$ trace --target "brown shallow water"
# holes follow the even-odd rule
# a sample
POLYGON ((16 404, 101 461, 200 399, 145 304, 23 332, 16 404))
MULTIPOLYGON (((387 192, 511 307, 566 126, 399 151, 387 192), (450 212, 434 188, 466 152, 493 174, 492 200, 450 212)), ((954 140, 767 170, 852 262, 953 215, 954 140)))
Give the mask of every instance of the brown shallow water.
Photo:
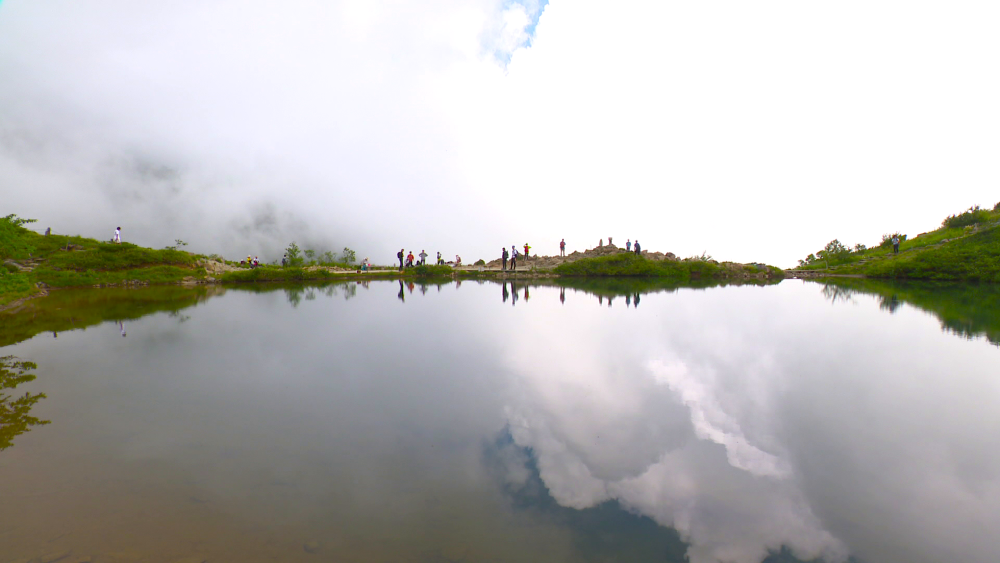
POLYGON ((995 432, 1000 404, 996 346, 978 338, 957 338, 926 312, 899 304, 890 311, 865 294, 834 294, 815 284, 677 289, 601 287, 580 291, 549 286, 474 284, 408 287, 386 282, 309 288, 291 287, 184 297, 150 290, 79 292, 4 320, 7 327, 47 329, 0 352, 37 363, 36 379, 6 393, 45 393, 29 414, 52 423, 31 428, 0 453, 0 563, 58 558, 63 561, 420 561, 682 561, 787 561, 812 559, 874 561, 989 561, 994 551, 986 531, 1000 524, 1000 463, 995 432))

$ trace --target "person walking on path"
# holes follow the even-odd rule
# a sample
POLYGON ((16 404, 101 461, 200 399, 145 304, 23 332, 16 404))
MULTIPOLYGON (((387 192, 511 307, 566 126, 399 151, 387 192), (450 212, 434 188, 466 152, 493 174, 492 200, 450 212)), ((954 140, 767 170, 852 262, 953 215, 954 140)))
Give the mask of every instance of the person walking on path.
POLYGON ((506 248, 504 246, 502 249, 501 261, 502 259, 502 270, 506 270, 507 268, 507 263, 509 255, 506 248))
POLYGON ((632 244, 629 238, 626 243, 626 250, 627 252, 631 252, 632 249, 631 248, 632 244))
POLYGON ((399 261, 399 270, 402 271, 404 266, 404 252, 402 248, 397 254, 397 257, 399 261))
POLYGON ((113 242, 116 244, 121 244, 121 228, 120 226, 116 228, 113 238, 113 242))
POLYGON ((513 244, 511 249, 510 264, 510 270, 515 272, 516 268, 516 264, 518 253, 516 248, 513 244))
POLYGON ((524 245, 524 258, 526 262, 529 258, 529 252, 531 247, 526 242, 524 245))
POLYGON ((893 246, 894 252, 894 254, 898 254, 899 248, 900 239, 897 235, 893 235, 892 239, 891 240, 893 246))
POLYGON ((636 240, 633 246, 634 247, 634 251, 637 256, 640 255, 641 251, 640 245, 638 240, 636 240))
POLYGON ((560 252, 560 256, 565 256, 565 249, 566 245, 565 240, 563 238, 559 244, 560 252))
POLYGON ((420 258, 420 265, 426 265, 426 257, 429 255, 425 252, 426 251, 422 249, 420 254, 418 255, 420 258))

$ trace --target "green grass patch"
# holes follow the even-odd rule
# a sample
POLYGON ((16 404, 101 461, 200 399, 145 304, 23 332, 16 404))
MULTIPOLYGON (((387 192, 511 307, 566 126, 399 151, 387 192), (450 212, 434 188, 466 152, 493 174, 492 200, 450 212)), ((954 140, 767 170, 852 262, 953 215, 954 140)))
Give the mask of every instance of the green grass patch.
POLYGON ((93 248, 77 251, 54 251, 46 259, 45 268, 53 270, 98 271, 121 270, 130 270, 154 265, 193 266, 197 259, 187 252, 166 249, 157 250, 140 247, 129 243, 115 244, 100 243, 93 248))
POLYGON ((668 260, 658 261, 649 260, 633 253, 624 252, 617 254, 592 258, 586 258, 557 266, 553 271, 562 276, 630 277, 651 277, 681 281, 685 281, 695 278, 709 278, 724 275, 728 272, 716 262, 697 260, 675 261, 668 260))
POLYGON ((228 283, 253 282, 271 282, 292 281, 323 280, 335 277, 332 273, 326 270, 306 270, 302 268, 290 267, 261 266, 256 268, 227 272, 222 275, 221 281, 228 283))
POLYGON ((5 268, 0 270, 0 305, 4 305, 11 302, 28 296, 37 291, 34 284, 31 280, 29 274, 17 272, 10 272, 5 268))

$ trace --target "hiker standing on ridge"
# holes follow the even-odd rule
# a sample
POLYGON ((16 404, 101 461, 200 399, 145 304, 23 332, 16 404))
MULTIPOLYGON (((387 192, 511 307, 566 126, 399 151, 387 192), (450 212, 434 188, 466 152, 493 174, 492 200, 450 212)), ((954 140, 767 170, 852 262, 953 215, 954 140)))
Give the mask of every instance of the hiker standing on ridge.
POLYGON ((121 244, 121 228, 120 226, 116 228, 113 238, 113 242, 116 244, 121 244))
POLYGON ((566 247, 565 239, 562 239, 560 243, 559 244, 560 252, 560 256, 565 256, 565 245, 566 247))
POLYGON ((631 248, 632 244, 629 238, 626 243, 626 250, 627 252, 631 252, 631 248))
POLYGON ((444 263, 441 252, 439 251, 437 251, 437 265, 443 265, 444 263))
POLYGON ((502 259, 502 270, 506 270, 507 268, 507 263, 509 255, 508 254, 507 250, 504 246, 502 249, 501 261, 502 259))
POLYGON ((526 262, 529 258, 529 252, 531 247, 526 242, 524 245, 524 258, 526 262))
POLYGON ((894 234, 891 240, 893 246, 894 252, 894 254, 898 254, 900 241, 898 236, 894 234))
POLYGON ((634 246, 634 251, 637 256, 639 256, 641 251, 639 242, 640 241, 636 240, 633 246, 634 246))
POLYGON ((399 261, 399 270, 402 271, 404 266, 404 252, 402 248, 397 254, 397 257, 399 261))
POLYGON ((426 265, 426 257, 429 255, 425 252, 426 251, 422 249, 419 255, 420 259, 420 265, 426 265))
POLYGON ((518 253, 516 248, 513 244, 511 249, 510 264, 510 270, 512 271, 516 270, 516 264, 518 253))

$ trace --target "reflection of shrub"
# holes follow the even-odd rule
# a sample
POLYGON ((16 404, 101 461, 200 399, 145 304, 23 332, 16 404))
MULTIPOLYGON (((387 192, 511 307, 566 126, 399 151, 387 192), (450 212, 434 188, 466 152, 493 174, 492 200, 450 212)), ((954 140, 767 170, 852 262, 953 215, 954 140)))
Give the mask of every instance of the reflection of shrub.
MULTIPOLYGON (((28 394, 15 398, 0 392, 0 451, 11 447, 13 438, 30 430, 32 426, 49 424, 51 422, 41 420, 28 414, 33 406, 39 401, 46 397, 44 393, 28 394)), ((0 390, 13 389, 23 383, 33 381, 37 376, 28 372, 38 367, 32 362, 18 360, 11 356, 0 357, 0 390)))
POLYGON ((449 265, 423 265, 421 266, 417 266, 408 270, 415 275, 420 277, 435 276, 451 276, 454 270, 449 265))
POLYGON ((960 227, 977 224, 988 221, 990 218, 989 210, 981 209, 977 204, 960 214, 948 216, 943 222, 943 226, 951 228, 960 227))

